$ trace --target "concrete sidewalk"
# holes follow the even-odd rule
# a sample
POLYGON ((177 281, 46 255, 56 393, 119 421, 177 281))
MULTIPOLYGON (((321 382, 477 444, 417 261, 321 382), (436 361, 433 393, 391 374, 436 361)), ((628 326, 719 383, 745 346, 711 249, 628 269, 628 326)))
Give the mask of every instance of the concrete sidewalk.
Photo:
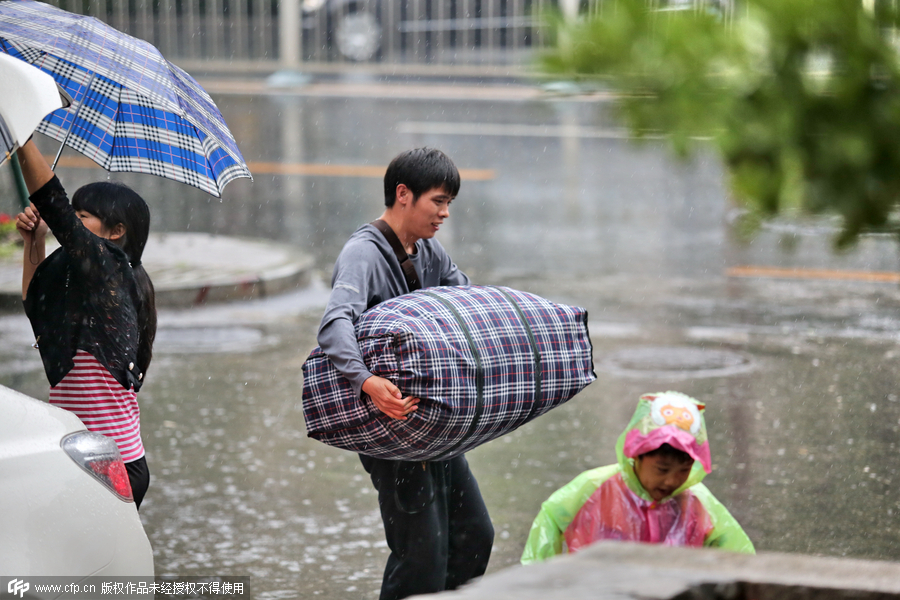
MULTIPOLYGON (((157 233, 150 236, 142 261, 155 286, 157 305, 161 307, 183 307, 230 300, 260 298, 279 293, 308 284, 313 266, 312 257, 289 245, 265 241, 197 233, 157 233)), ((0 260, 0 306, 8 308, 21 306, 21 253, 0 260)), ((59 245, 48 241, 48 254, 59 245)))
POLYGON ((555 557, 545 562, 526 566, 513 566, 485 577, 456 591, 441 593, 439 597, 446 600, 855 600, 895 600, 900 598, 900 564, 892 562, 766 552, 754 556, 707 548, 670 547, 659 544, 603 541, 572 555, 555 557))

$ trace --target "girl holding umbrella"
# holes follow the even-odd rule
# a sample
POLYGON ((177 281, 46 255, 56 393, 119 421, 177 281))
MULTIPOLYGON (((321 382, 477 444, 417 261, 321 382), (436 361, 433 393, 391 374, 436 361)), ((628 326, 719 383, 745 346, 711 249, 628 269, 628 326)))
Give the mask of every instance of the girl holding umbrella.
POLYGON ((95 182, 77 189, 70 203, 65 191, 32 140, 17 151, 32 204, 17 216, 16 226, 24 241, 22 290, 25 311, 31 323, 50 387, 49 403, 74 412, 90 430, 115 439, 125 464, 136 507, 140 506, 149 484, 149 473, 140 434, 140 413, 136 397, 149 366, 156 329, 156 312, 153 285, 140 260, 148 237, 150 216, 146 202, 128 186, 113 182, 95 182), (45 259, 45 237, 49 228, 62 246, 45 259))

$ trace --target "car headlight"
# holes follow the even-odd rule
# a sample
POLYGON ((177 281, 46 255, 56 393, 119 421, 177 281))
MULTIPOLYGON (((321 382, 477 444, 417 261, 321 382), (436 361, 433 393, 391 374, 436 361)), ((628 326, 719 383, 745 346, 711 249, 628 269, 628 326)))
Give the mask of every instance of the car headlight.
POLYGON ((326 0, 303 0, 302 5, 302 10, 308 12, 312 12, 317 11, 324 5, 326 0))
POLYGON ((61 446, 68 456, 85 471, 114 493, 121 499, 128 502, 133 502, 133 496, 126 468, 114 440, 103 435, 87 431, 71 433, 61 440, 61 446))

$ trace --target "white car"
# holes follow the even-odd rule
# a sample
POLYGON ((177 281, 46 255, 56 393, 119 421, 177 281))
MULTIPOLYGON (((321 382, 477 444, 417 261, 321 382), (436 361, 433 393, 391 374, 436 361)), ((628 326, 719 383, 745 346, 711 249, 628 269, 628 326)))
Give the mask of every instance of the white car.
POLYGON ((9 577, 18 578, 20 588, 29 576, 65 576, 75 583, 89 576, 117 576, 140 577, 153 583, 154 571, 152 550, 133 501, 126 471, 115 442, 110 438, 88 431, 74 414, 0 386, 0 576, 5 585, 9 577))

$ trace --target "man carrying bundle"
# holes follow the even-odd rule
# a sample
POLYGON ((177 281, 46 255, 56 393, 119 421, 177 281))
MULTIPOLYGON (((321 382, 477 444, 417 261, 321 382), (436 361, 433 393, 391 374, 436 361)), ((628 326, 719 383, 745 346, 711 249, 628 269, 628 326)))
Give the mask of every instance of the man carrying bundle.
MULTIPOLYGON (((380 219, 359 228, 346 243, 335 264, 330 298, 318 332, 318 343, 340 373, 351 383, 357 396, 366 393, 376 407, 388 417, 403 420, 418 407, 419 398, 405 397, 391 381, 371 374, 361 356, 353 325, 363 312, 375 305, 419 288, 470 284, 467 276, 460 271, 434 236, 449 214, 449 206, 459 191, 460 175, 452 161, 438 149, 420 148, 399 154, 389 165, 384 178, 385 210, 380 219)), ((382 459, 359 455, 376 488, 387 542, 391 552, 385 569, 380 598, 390 600, 454 589, 485 572, 493 541, 493 527, 475 479, 463 455, 446 461, 412 462, 382 459)))

